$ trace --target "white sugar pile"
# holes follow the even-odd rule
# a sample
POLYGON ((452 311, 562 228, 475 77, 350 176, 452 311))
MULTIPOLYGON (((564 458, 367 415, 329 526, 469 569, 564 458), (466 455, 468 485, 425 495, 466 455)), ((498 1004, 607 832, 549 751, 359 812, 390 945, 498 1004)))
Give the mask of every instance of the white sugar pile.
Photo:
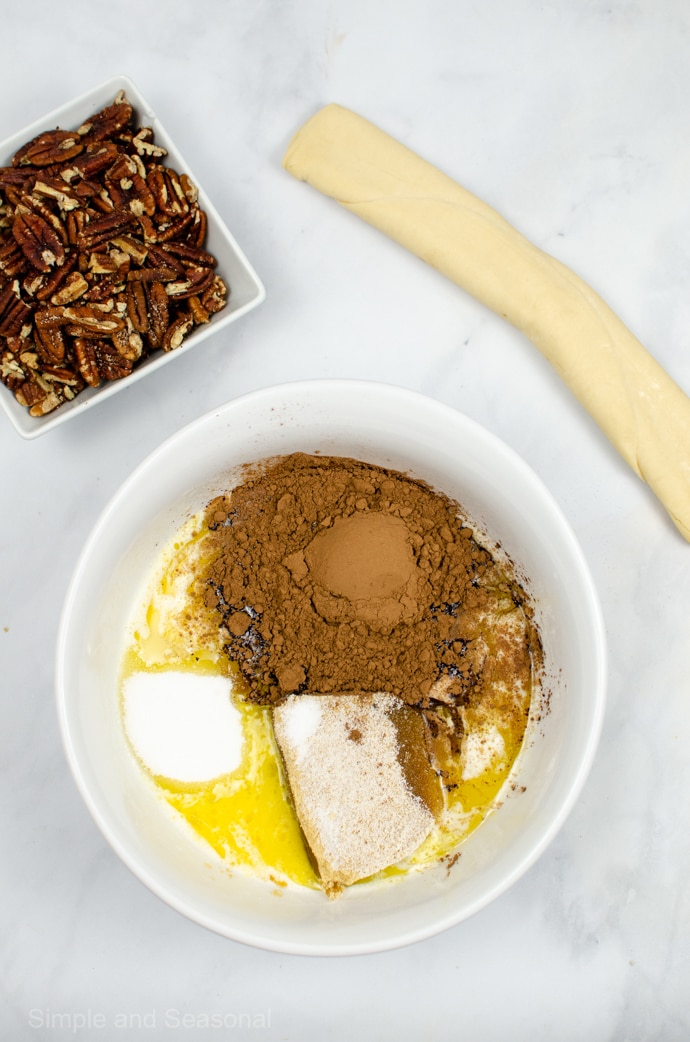
POLYGON ((135 752, 152 774, 184 782, 204 782, 235 770, 241 762, 243 740, 242 717, 231 700, 231 682, 226 677, 173 671, 137 672, 126 679, 123 690, 125 729, 135 752))

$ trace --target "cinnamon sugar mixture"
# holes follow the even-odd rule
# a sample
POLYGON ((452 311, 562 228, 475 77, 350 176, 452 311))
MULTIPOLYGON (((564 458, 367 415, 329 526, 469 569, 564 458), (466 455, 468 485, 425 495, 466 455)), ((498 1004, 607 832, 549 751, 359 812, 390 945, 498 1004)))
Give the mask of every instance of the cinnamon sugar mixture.
POLYGON ((533 658, 539 654, 539 638, 530 620, 527 599, 515 576, 478 543, 459 505, 426 484, 400 473, 351 459, 293 454, 248 471, 244 481, 227 496, 212 500, 206 511, 212 561, 207 575, 206 606, 216 609, 228 632, 227 655, 240 666, 247 685, 247 699, 262 705, 280 703, 289 693, 390 693, 424 710, 433 730, 450 736, 454 749, 462 729, 459 708, 470 702, 513 700, 516 679, 524 692, 533 658), (494 624, 511 613, 520 615, 520 626, 494 624))

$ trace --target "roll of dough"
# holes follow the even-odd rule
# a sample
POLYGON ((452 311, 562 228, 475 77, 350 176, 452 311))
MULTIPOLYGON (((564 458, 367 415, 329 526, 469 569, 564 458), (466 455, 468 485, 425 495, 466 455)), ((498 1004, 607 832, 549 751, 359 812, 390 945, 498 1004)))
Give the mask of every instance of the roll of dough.
POLYGON ((523 332, 551 363, 632 468, 652 488, 685 538, 690 540, 690 399, 588 284, 562 264, 530 243, 492 208, 377 127, 348 109, 332 104, 322 109, 295 134, 282 163, 287 171, 331 197, 416 254, 523 332))

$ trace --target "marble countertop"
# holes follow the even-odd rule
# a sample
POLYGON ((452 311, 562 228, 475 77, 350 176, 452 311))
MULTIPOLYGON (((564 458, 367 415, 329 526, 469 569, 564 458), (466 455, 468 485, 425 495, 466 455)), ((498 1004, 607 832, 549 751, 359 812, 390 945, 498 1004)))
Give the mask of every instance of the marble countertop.
POLYGON ((369 117, 489 202, 534 242, 569 265, 598 291, 686 391, 690 390, 690 142, 688 127, 690 8, 681 0, 425 2, 370 0, 165 3, 122 0, 114 9, 72 0, 68 31, 60 4, 38 0, 4 13, 0 140, 116 73, 129 74, 156 110, 267 286, 267 301, 224 333, 47 436, 24 442, 1 414, 0 610, 1 694, 0 1035, 3 1039, 247 1037, 276 1040, 432 1039, 680 1042, 690 1037, 690 837, 687 808, 690 779, 690 550, 647 487, 635 477, 534 347, 517 332, 411 255, 281 170, 280 159, 291 134, 322 104, 335 100, 369 117), (464 924, 416 945, 383 954, 331 959, 292 957, 248 948, 208 932, 167 907, 130 873, 101 836, 77 793, 63 754, 54 705, 53 658, 61 605, 80 549, 103 507, 135 465, 174 430, 233 397, 268 384, 310 377, 355 377, 391 382, 423 392, 473 417, 516 449, 549 487, 580 539, 602 601, 609 642, 609 694, 601 744, 587 784, 564 827, 540 860, 510 891, 464 924), (253 1015, 255 1027, 231 1026, 241 1011, 253 1015), (224 1030, 203 1026, 215 1014, 225 1018, 224 1030))

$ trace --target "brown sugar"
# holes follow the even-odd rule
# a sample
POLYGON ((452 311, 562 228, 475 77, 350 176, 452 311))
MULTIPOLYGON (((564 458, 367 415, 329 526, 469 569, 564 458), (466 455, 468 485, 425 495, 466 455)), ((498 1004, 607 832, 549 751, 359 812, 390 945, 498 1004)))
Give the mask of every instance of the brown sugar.
POLYGON ((422 714, 390 695, 381 693, 374 695, 292 695, 273 710, 274 729, 283 760, 298 820, 326 892, 333 894, 341 888, 388 867, 414 852, 430 832, 444 804, 438 777, 425 753, 422 714))

